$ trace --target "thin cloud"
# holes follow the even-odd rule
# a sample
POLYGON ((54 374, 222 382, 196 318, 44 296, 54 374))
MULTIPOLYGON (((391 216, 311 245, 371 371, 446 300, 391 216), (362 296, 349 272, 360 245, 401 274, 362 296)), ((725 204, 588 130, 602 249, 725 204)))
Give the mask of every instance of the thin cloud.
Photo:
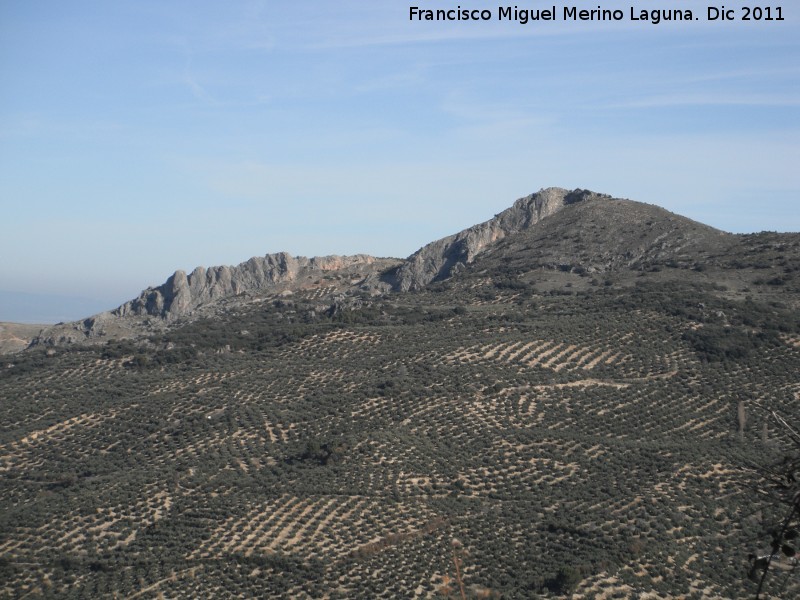
MULTIPOLYGON (((487 41, 501 39, 516 39, 582 35, 603 30, 618 31, 625 25, 605 24, 605 27, 564 24, 533 28, 504 22, 502 23, 473 23, 469 26, 460 26, 417 32, 400 32, 378 36, 350 36, 334 37, 308 44, 308 49, 317 50, 349 49, 373 47, 384 47, 420 44, 433 44, 466 41, 487 41)), ((420 25, 412 23, 408 27, 420 25)), ((363 29, 370 30, 366 24, 363 29)))
POLYGON ((738 94, 726 92, 716 93, 688 94, 673 94, 655 95, 650 97, 607 105, 611 108, 619 108, 623 109, 638 108, 650 108, 688 106, 757 106, 790 107, 800 106, 800 97, 793 95, 771 94, 738 94))
POLYGON ((192 71, 193 61, 191 52, 187 57, 183 72, 181 78, 181 82, 187 86, 195 98, 203 102, 216 105, 220 104, 218 100, 208 92, 206 88, 198 82, 192 71))
POLYGON ((717 81, 726 81, 740 79, 748 79, 746 80, 761 79, 788 78, 800 76, 800 68, 794 67, 789 67, 785 68, 759 69, 754 68, 717 72, 710 72, 694 77, 685 78, 680 80, 683 83, 703 83, 717 81))

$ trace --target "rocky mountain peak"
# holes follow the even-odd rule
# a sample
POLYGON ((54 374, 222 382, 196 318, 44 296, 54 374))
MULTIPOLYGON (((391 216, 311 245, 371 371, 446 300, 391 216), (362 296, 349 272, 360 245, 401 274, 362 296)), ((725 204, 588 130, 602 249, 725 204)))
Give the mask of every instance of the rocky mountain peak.
POLYGON ((394 288, 401 291, 421 289, 430 282, 448 278, 469 263, 489 245, 509 235, 526 229, 561 210, 567 205, 594 200, 608 200, 610 196, 580 189, 570 191, 562 188, 550 187, 516 200, 513 205, 486 222, 475 225, 456 234, 440 239, 425 246, 410 256, 404 264, 396 270, 392 283, 394 288))

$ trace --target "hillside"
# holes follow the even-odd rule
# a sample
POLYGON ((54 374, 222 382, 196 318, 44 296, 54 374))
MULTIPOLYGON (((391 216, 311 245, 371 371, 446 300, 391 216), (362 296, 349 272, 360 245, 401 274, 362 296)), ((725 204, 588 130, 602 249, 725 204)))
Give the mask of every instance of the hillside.
POLYGON ((690 281, 711 286, 715 294, 727 298, 758 298, 769 302, 777 300, 796 306, 800 283, 800 235, 769 233, 732 235, 668 212, 658 207, 626 200, 579 203, 549 218, 539 226, 519 233, 490 246, 472 265, 471 277, 483 270, 494 277, 540 283, 540 289, 547 288, 549 281, 554 289, 581 289, 607 282, 625 286, 647 282, 690 281))
POLYGON ((26 348, 30 343, 32 339, 39 335, 46 326, 30 324, 0 322, 0 354, 12 353, 20 351, 26 348))
POLYGON ((568 191, 562 188, 548 188, 519 199, 509 208, 503 211, 490 220, 428 244, 413 254, 388 277, 394 288, 403 291, 423 289, 429 282, 447 279, 476 258, 482 251, 496 242, 516 233, 530 229, 546 218, 557 213, 568 206, 600 201, 604 204, 610 196, 583 190, 568 191))
MULTIPOLYGON (((132 339, 34 348, 7 358, 0 375, 2 510, 0 514, 0 586, 7 597, 146 598, 244 597, 329 598, 460 597, 459 576, 467 597, 729 597, 753 596, 747 554, 765 552, 781 509, 755 490, 764 483, 758 467, 780 460, 787 441, 756 404, 795 416, 800 395, 800 318, 797 310, 800 237, 796 234, 729 235, 651 206, 582 192, 545 217, 503 234, 469 254, 454 251, 469 235, 455 235, 417 255, 458 257, 425 284, 391 292, 377 285, 361 289, 347 278, 284 288, 220 298, 209 307, 132 339)), ((795 577, 779 592, 783 577, 769 580, 774 597, 795 597, 800 588, 795 577)), ((384 284, 396 284, 409 261, 382 270, 384 284)))

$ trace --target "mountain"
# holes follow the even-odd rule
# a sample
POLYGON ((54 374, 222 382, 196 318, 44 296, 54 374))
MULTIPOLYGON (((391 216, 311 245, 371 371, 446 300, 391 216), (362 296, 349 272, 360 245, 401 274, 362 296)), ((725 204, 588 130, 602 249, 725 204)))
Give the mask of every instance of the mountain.
POLYGON ((571 204, 610 197, 585 190, 568 191, 560 188, 547 188, 516 201, 513 206, 497 215, 493 219, 427 245, 404 261, 397 259, 379 259, 365 255, 346 257, 335 256, 307 258, 281 253, 255 257, 235 267, 222 266, 209 268, 197 267, 189 276, 183 271, 177 271, 161 286, 146 289, 136 298, 115 309, 83 320, 51 328, 32 340, 34 345, 102 341, 109 338, 134 337, 182 318, 197 316, 198 310, 238 296, 308 288, 309 281, 336 272, 338 280, 348 281, 349 285, 337 285, 334 290, 340 294, 359 289, 380 293, 392 289, 396 291, 420 290, 428 283, 447 278, 472 261, 488 245, 513 233, 524 230, 571 204))
MULTIPOLYGON (((183 271, 177 271, 160 286, 144 290, 138 297, 107 313, 103 313, 83 322, 77 322, 53 331, 68 332, 63 336, 50 335, 49 341, 78 341, 81 337, 68 333, 78 331, 89 337, 98 336, 98 326, 116 318, 139 317, 155 317, 168 323, 187 316, 201 308, 232 297, 309 287, 308 279, 314 279, 337 272, 337 279, 346 279, 351 289, 366 289, 377 292, 390 288, 397 291, 419 290, 429 283, 447 278, 472 261, 488 245, 513 233, 524 230, 573 203, 611 197, 583 190, 568 191, 560 188, 547 188, 516 201, 513 206, 486 222, 426 245, 406 259, 380 259, 366 255, 314 257, 293 257, 286 252, 251 258, 238 266, 198 267, 188 275, 183 271)), ((339 285, 337 292, 349 287, 339 285)))
POLYGON ((528 229, 545 218, 558 212, 568 205, 584 202, 611 199, 608 195, 597 194, 587 190, 568 191, 560 188, 547 188, 518 200, 513 205, 490 220, 449 236, 428 244, 410 256, 396 271, 393 282, 394 288, 403 291, 421 289, 432 281, 438 281, 450 277, 465 265, 471 263, 480 252, 493 243, 514 233, 528 229))
MULTIPOLYGON (((104 317, 105 336, 83 337, 87 343, 39 345, 3 358, 0 381, 0 595, 11 597, 251 597, 292 598, 461 597, 481 598, 754 597, 760 569, 747 555, 765 556, 787 516, 764 467, 784 460, 792 448, 791 435, 772 413, 796 423, 800 358, 800 234, 731 235, 649 205, 583 191, 543 190, 483 224, 427 246, 407 259, 297 259, 278 254, 235 267, 182 273, 104 317), (111 327, 129 327, 116 337, 111 327)), ((769 597, 798 597, 800 585, 789 556, 782 553, 765 585, 769 597)), ((794 483, 784 478, 778 483, 784 496, 794 483)))
MULTIPOLYGON (((580 189, 547 188, 519 199, 492 219, 426 245, 406 259, 378 258, 365 255, 304 258, 282 253, 254 257, 237 266, 198 267, 190 274, 177 270, 163 285, 145 290, 134 299, 113 310, 78 321, 47 328, 29 341, 34 345, 54 345, 76 343, 105 343, 108 339, 135 338, 214 313, 270 295, 316 289, 317 311, 333 310, 347 298, 366 291, 373 295, 422 290, 429 284, 446 280, 472 266, 485 251, 494 256, 502 255, 507 263, 543 267, 555 287, 562 285, 560 271, 596 276, 605 273, 624 279, 666 269, 694 279, 712 281, 711 271, 722 279, 719 285, 734 283, 741 295, 776 291, 763 285, 767 281, 785 291, 798 284, 792 275, 798 269, 796 236, 775 234, 732 235, 650 205, 580 189)), ((493 268, 506 272, 509 266, 495 264, 493 268)), ((574 282, 580 287, 590 280, 574 282)))

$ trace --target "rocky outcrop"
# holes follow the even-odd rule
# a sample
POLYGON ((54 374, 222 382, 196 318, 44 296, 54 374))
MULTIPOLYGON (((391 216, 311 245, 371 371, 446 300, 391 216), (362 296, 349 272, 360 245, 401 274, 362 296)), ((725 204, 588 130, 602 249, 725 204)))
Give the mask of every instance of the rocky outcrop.
POLYGON ((357 268, 380 266, 381 260, 367 255, 312 257, 294 257, 284 252, 249 259, 238 266, 198 267, 188 275, 182 270, 177 271, 160 286, 144 290, 139 297, 124 304, 111 313, 117 316, 152 316, 172 320, 185 315, 202 305, 227 297, 273 290, 277 291, 297 281, 304 275, 357 268))
POLYGON ((413 254, 394 273, 391 279, 391 283, 394 289, 402 291, 421 289, 430 282, 449 278, 465 265, 471 263, 482 250, 492 243, 509 235, 528 228, 545 218, 561 210, 564 206, 578 202, 596 199, 609 199, 610 196, 579 189, 571 191, 560 188, 547 188, 518 200, 513 205, 490 220, 471 227, 456 234, 440 239, 425 246, 413 254))
POLYGON ((343 295, 349 290, 378 294, 388 292, 390 287, 381 280, 381 273, 396 267, 402 261, 391 258, 378 258, 366 255, 312 257, 294 257, 285 252, 252 258, 236 266, 197 267, 188 275, 182 270, 177 271, 160 286, 145 289, 139 296, 113 310, 100 313, 80 321, 58 324, 43 330, 31 340, 30 346, 55 346, 79 343, 100 343, 105 340, 133 338, 165 329, 186 318, 191 319, 204 314, 211 314, 225 302, 237 302, 240 296, 245 304, 260 294, 289 294, 305 290, 312 292, 322 286, 330 296, 343 295))

